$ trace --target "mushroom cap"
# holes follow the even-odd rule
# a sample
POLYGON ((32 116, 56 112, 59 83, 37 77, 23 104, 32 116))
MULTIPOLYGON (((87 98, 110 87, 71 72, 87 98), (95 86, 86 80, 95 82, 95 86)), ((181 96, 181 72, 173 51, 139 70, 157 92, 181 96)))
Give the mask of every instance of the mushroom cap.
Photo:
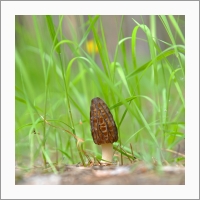
POLYGON ((91 99, 90 114, 90 119, 91 131, 93 139, 95 144, 102 145, 100 144, 111 143, 116 142, 118 139, 118 131, 115 122, 111 113, 108 107, 104 101, 98 97, 91 99))

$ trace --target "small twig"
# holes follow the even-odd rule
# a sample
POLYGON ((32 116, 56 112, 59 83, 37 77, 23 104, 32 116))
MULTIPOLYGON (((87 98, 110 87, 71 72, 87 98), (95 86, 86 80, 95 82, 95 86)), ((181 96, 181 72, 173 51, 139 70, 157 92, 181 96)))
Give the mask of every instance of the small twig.
MULTIPOLYGON (((121 147, 121 149, 125 154, 126 155, 130 155, 132 154, 128 153, 121 147)), ((132 160, 127 156, 126 156, 131 163, 132 163, 132 160)))
POLYGON ((179 153, 175 151, 168 149, 162 149, 165 151, 173 153, 183 157, 185 157, 185 155, 181 153, 179 153))
POLYGON ((42 119, 49 125, 55 128, 57 128, 65 131, 71 135, 79 142, 84 142, 84 140, 78 137, 74 134, 67 130, 63 128, 55 126, 51 124, 41 116, 42 119))
POLYGON ((90 164, 92 164, 93 163, 90 158, 88 154, 84 151, 84 153, 90 164))
POLYGON ((132 144, 130 142, 130 147, 132 154, 132 155, 134 159, 133 147, 132 149, 132 144))

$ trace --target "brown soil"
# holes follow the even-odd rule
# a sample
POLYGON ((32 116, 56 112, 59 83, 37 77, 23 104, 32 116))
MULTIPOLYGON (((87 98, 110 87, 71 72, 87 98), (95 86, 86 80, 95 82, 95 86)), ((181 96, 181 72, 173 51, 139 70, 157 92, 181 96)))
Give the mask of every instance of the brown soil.
POLYGON ((75 166, 71 166, 67 165, 56 169, 60 172, 56 175, 51 172, 45 172, 39 168, 35 168, 30 172, 25 173, 17 167, 16 170, 16 185, 185 185, 185 166, 165 166, 159 169, 151 166, 148 166, 141 162, 130 165, 122 166, 118 166, 114 165, 110 166, 95 166, 89 167, 75 166))

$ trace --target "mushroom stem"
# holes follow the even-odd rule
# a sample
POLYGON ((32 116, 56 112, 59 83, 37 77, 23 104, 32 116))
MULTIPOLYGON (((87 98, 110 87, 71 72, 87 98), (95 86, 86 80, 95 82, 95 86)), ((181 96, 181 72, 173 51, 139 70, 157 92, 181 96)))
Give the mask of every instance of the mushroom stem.
POLYGON ((102 159, 103 159, 102 163, 105 163, 112 162, 113 152, 113 147, 112 143, 107 143, 105 144, 101 144, 102 150, 102 159), (107 161, 109 162, 106 162, 107 161))

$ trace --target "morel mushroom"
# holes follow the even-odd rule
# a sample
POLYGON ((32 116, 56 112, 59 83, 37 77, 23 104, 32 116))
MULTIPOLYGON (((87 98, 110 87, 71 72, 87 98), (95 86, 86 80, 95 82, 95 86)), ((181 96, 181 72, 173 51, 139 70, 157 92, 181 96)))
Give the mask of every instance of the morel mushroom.
POLYGON ((90 121, 92 136, 95 144, 100 145, 101 145, 102 149, 102 157, 103 163, 110 162, 112 162, 113 152, 113 143, 117 141, 118 139, 118 133, 116 125, 112 115, 108 107, 104 101, 98 97, 92 99, 91 103, 90 112, 90 121))

